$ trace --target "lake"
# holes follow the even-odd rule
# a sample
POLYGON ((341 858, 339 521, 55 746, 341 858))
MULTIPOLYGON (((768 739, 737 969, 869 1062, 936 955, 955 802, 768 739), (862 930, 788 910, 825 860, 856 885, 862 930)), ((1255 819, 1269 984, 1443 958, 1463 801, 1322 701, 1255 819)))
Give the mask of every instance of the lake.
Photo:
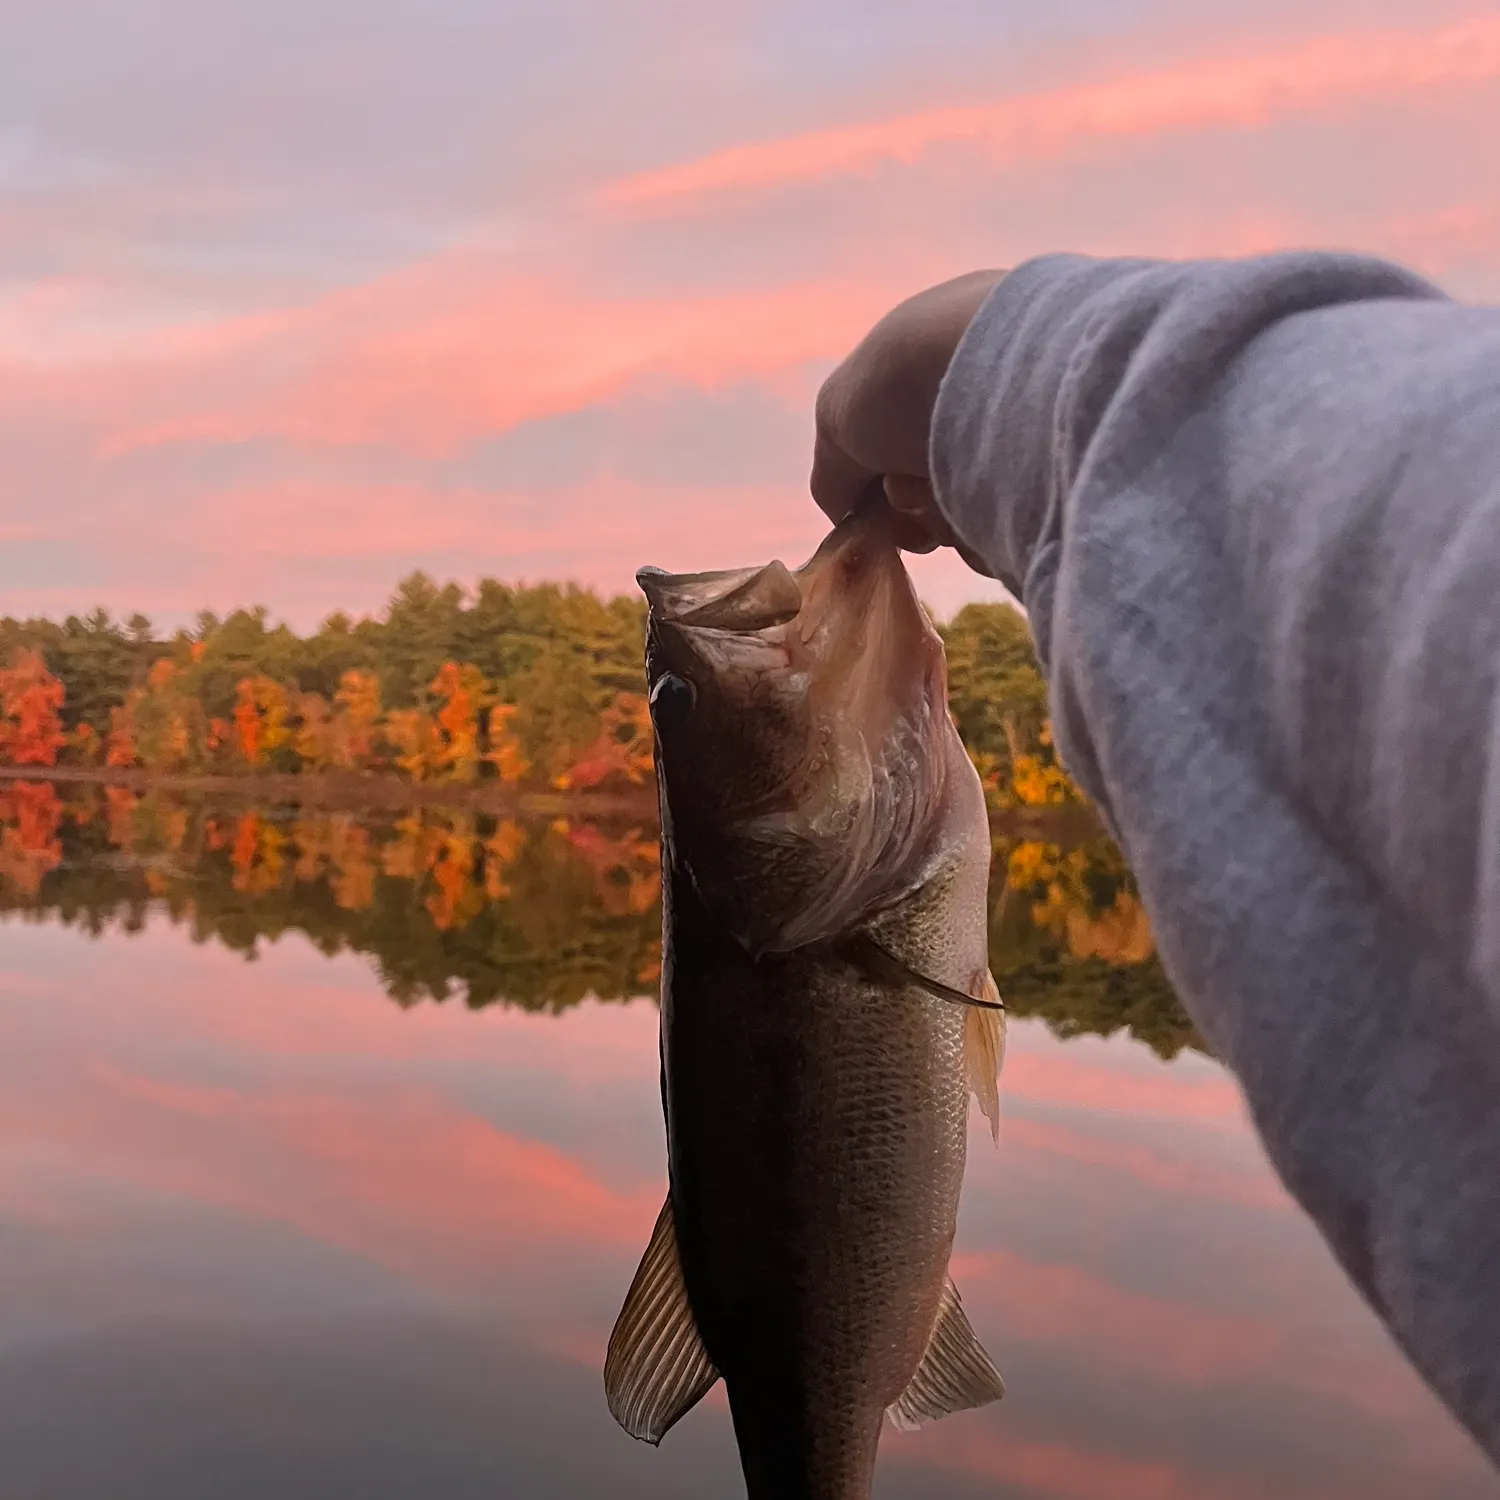
MULTIPOLYGON (((363 817, 40 784, 0 788, 0 1288, 0 1436, 6 1500, 235 1500, 239 1497, 731 1496, 744 1493, 721 1387, 654 1450, 624 1436, 605 1409, 600 1372, 606 1339, 665 1191, 653 989, 659 959, 654 837, 650 828, 485 820, 434 810, 363 817)), ((1269 1172, 1229 1077, 1204 1053, 1164 984, 1127 877, 1109 848, 997 840, 993 948, 997 978, 1014 1007, 997 1149, 976 1109, 954 1269, 971 1321, 1008 1381, 1004 1402, 883 1441, 877 1495, 1106 1500, 1495 1496, 1497 1479, 1402 1361, 1269 1172)))

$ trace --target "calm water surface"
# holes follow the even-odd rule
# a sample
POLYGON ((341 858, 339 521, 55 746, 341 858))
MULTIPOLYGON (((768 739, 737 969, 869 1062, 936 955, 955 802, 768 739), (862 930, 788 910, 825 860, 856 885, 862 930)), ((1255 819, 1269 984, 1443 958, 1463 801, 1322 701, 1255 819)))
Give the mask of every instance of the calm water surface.
MULTIPOLYGON (((654 1003, 656 897, 650 831, 484 824, 431 814, 377 823, 39 788, 0 792, 0 1439, 6 1500, 203 1500, 208 1497, 732 1496, 743 1492, 721 1389, 653 1450, 626 1438, 605 1410, 600 1375, 605 1341, 665 1191, 654 1003)), ((1227 1076, 1200 1051, 1162 986, 1127 887, 1108 851, 997 845, 996 970, 1024 1017, 1012 1023, 1000 1148, 976 1124, 953 1270, 973 1322, 1009 1383, 1000 1405, 883 1440, 878 1495, 1146 1500, 1497 1495, 1500 1485, 1400 1360, 1269 1174, 1227 1076)))

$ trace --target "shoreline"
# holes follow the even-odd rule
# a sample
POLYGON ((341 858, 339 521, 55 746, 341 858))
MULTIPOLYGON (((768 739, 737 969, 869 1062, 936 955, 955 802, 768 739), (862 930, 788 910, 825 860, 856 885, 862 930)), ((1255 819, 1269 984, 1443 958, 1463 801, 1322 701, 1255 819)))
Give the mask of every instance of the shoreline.
MULTIPOLYGON (((392 775, 345 776, 334 774, 271 773, 239 775, 158 773, 138 768, 4 766, 0 768, 0 783, 43 782, 76 785, 120 786, 138 792, 151 790, 208 795, 241 801, 345 811, 376 810, 391 811, 414 807, 447 808, 510 817, 574 817, 582 820, 629 819, 657 823, 658 809, 655 786, 632 792, 514 790, 487 783, 476 785, 414 782, 392 775)), ((1045 838, 1050 842, 1079 842, 1105 834, 1091 807, 1072 804, 998 810, 989 815, 993 832, 1045 838)))
POLYGON ((139 768, 39 767, 0 767, 0 783, 51 781, 58 784, 119 786, 132 790, 204 794, 244 801, 355 811, 362 809, 393 810, 410 807, 443 807, 508 816, 555 816, 589 813, 595 816, 646 817, 655 822, 658 810, 654 786, 634 793, 520 791, 486 783, 476 785, 414 782, 392 775, 345 776, 278 773, 235 775, 203 773, 158 773, 139 768))

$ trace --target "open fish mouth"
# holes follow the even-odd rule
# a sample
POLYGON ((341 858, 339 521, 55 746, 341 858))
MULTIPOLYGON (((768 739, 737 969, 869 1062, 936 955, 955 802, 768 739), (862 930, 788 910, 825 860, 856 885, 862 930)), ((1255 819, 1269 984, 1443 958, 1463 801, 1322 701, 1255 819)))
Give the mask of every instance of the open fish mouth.
POLYGON ((881 509, 867 505, 833 528, 806 563, 794 572, 778 560, 756 567, 675 574, 653 566, 639 568, 635 580, 646 596, 655 623, 749 634, 793 621, 816 596, 839 590, 839 573, 847 584, 878 554, 899 558, 889 516, 881 509))
POLYGON ((682 627, 750 633, 790 622, 800 613, 803 602, 802 590, 793 574, 778 560, 757 568, 674 575, 652 566, 638 570, 636 580, 647 597, 655 621, 682 627))

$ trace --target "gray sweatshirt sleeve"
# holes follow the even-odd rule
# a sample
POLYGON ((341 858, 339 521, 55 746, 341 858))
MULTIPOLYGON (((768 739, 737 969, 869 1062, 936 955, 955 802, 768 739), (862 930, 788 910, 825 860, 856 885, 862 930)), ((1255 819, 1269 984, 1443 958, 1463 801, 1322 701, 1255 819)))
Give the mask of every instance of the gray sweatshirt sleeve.
POLYGON ((1350 1276, 1439 1396, 1500 1463, 1500 419, 1500 311, 1460 306, 1398 268, 1349 256, 1295 255, 1234 262, 1172 264, 1049 257, 1023 265, 997 287, 968 330, 941 388, 931 445, 936 491, 955 532, 1025 602, 1049 684, 1057 742, 1066 765, 1097 804, 1134 867, 1166 968, 1195 1022, 1239 1080, 1270 1158, 1350 1276))

